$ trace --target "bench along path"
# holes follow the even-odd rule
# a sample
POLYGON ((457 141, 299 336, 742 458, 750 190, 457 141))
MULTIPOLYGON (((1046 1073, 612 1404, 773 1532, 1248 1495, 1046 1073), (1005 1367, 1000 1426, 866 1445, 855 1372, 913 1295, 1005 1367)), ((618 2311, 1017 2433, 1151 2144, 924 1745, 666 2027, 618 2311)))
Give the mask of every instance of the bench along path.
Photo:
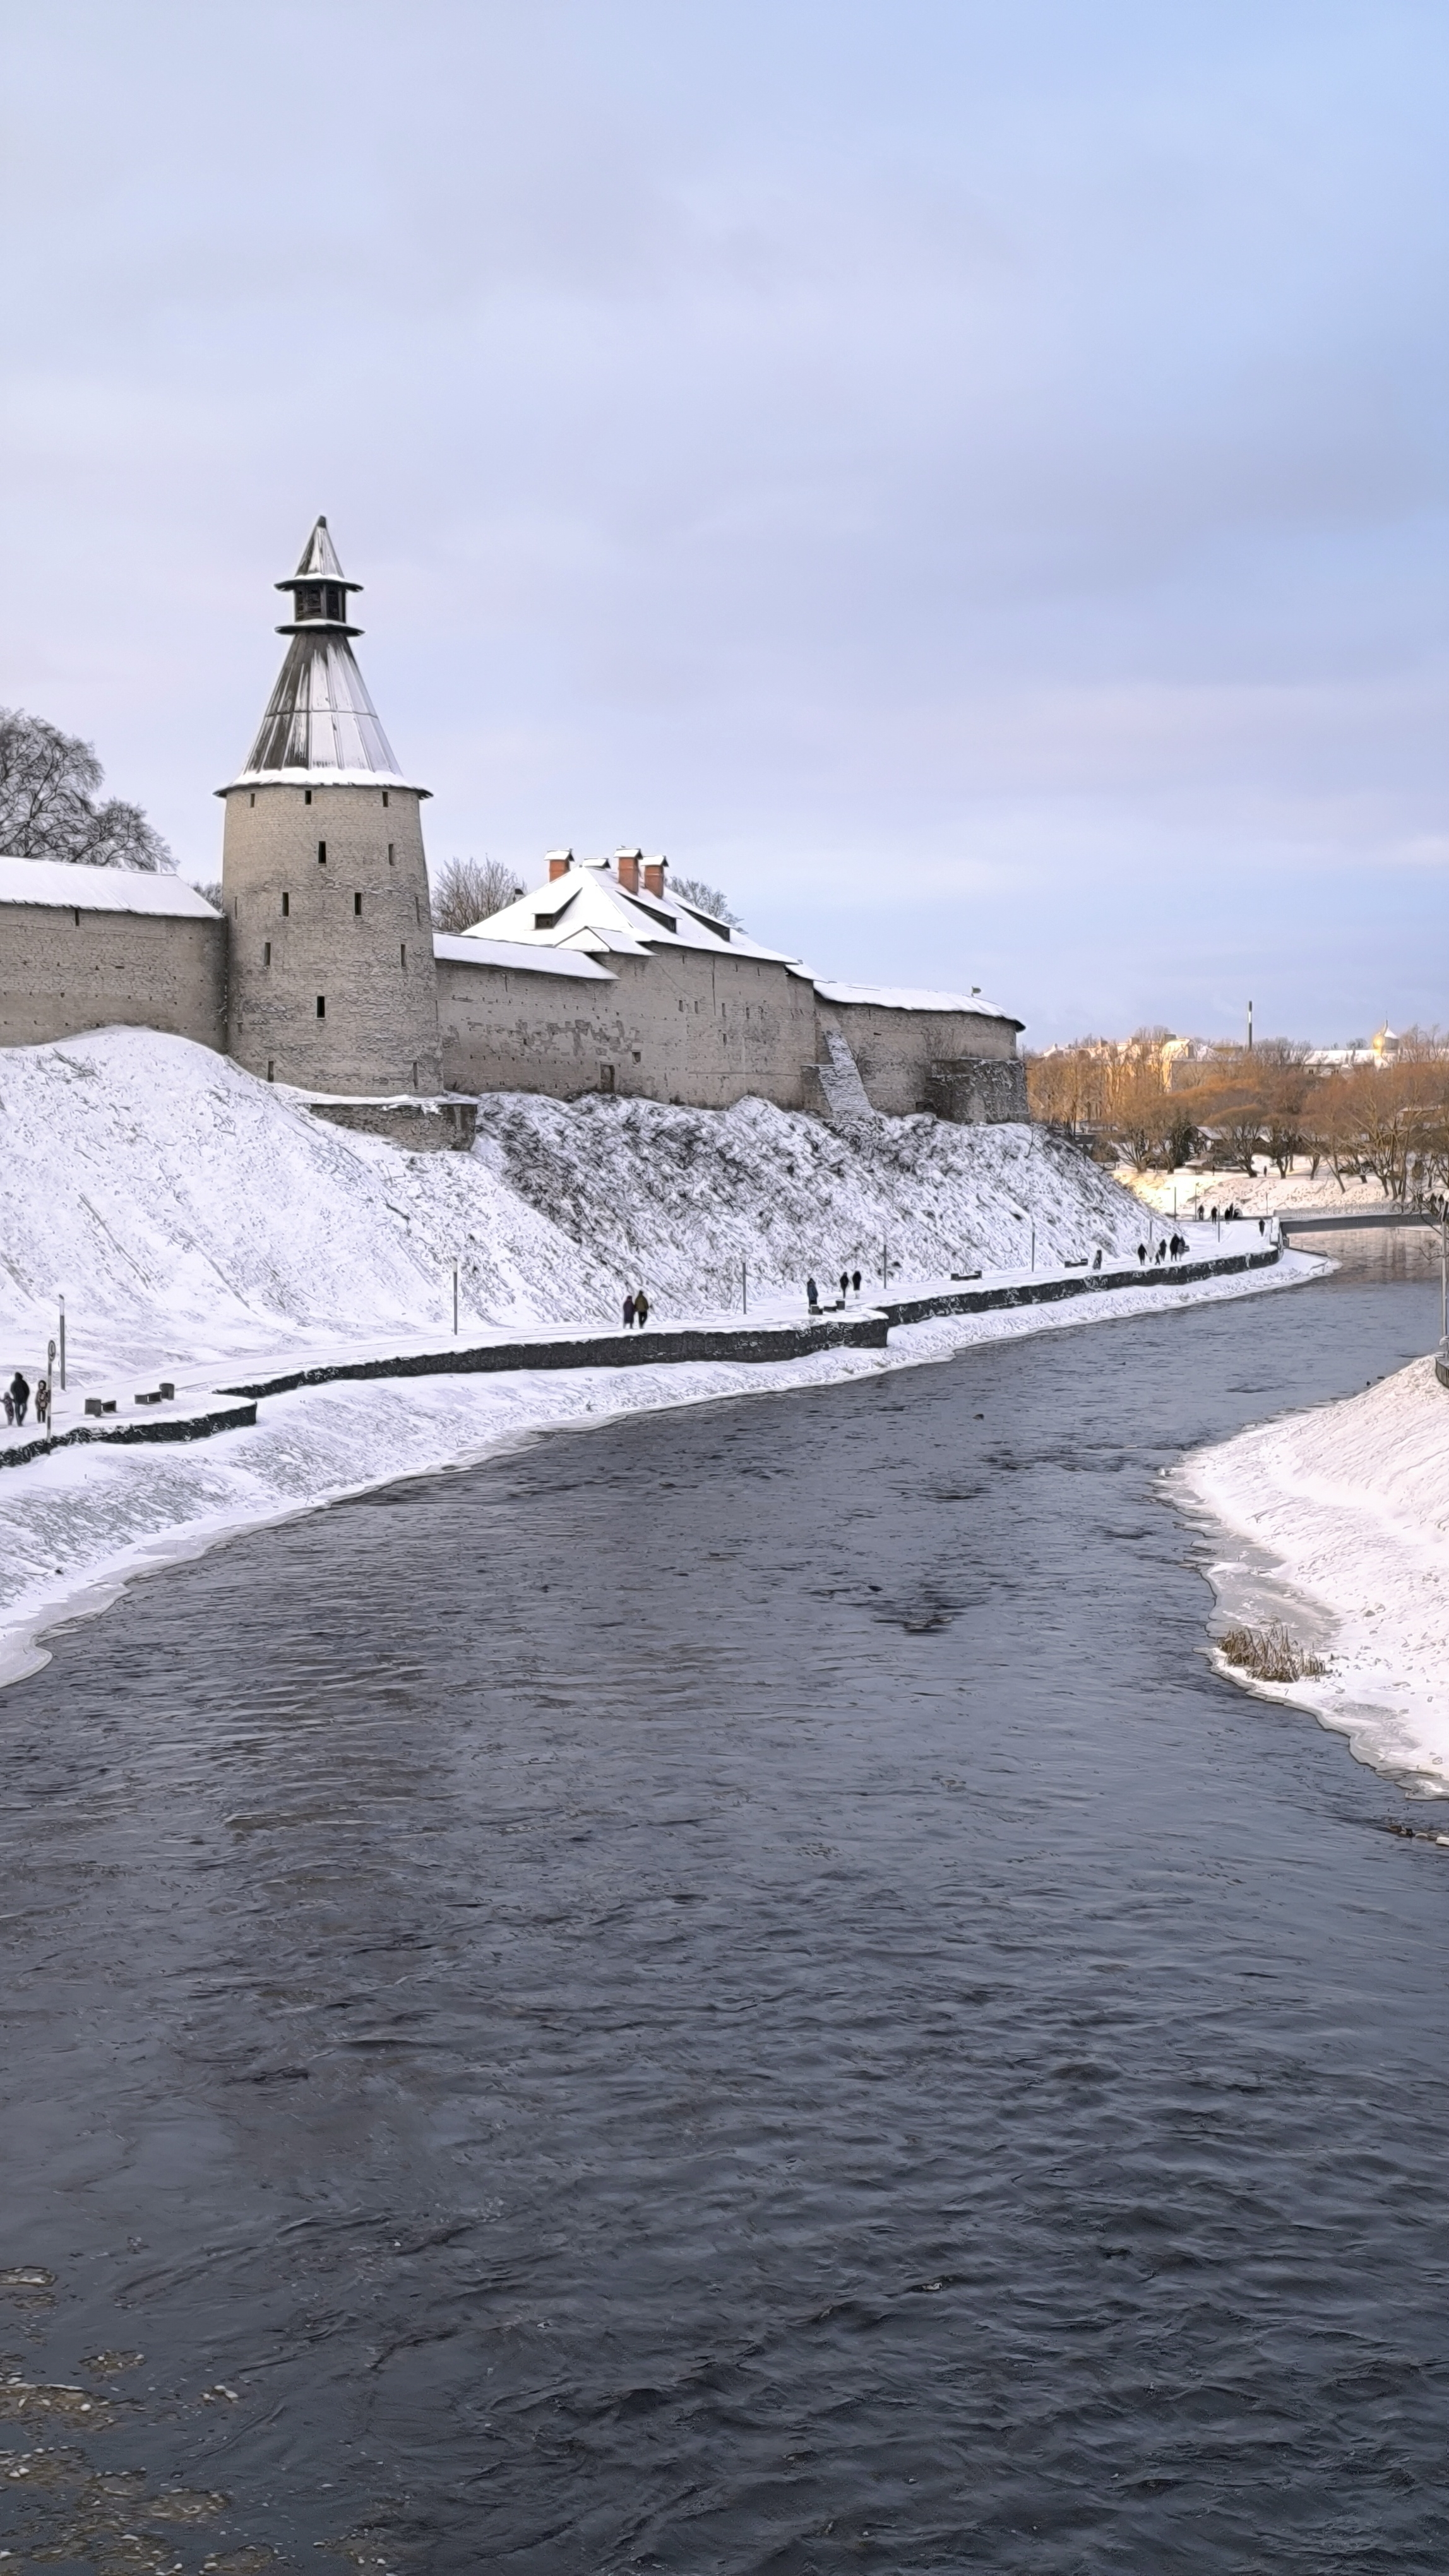
POLYGON ((1130 1288, 1172 1286, 1264 1269, 1280 1258, 1274 1241, 1255 1250, 1169 1264, 1015 1274, 974 1282, 923 1282, 918 1290, 846 1311, 822 1311, 817 1319, 653 1324, 638 1332, 616 1328, 480 1340, 327 1359, 270 1372, 204 1395, 160 1401, 149 1391, 131 1399, 148 1407, 143 1419, 107 1412, 60 1431, 0 1442, 0 1466, 17 1466, 66 1446, 97 1442, 127 1444, 196 1440, 255 1424, 259 1399, 328 1383, 444 1375, 630 1366, 725 1360, 763 1363, 796 1358, 835 1348, 885 1348, 890 1329, 939 1317, 1034 1306, 1130 1288))

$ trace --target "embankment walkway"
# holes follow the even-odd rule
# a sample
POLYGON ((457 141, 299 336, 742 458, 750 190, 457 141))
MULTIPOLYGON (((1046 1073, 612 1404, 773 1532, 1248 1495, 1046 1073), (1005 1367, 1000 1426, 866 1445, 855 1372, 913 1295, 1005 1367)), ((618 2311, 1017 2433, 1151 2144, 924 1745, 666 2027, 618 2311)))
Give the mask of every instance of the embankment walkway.
POLYGON ((725 1319, 654 1323, 641 1330, 579 1328, 508 1335, 497 1331, 465 1340, 339 1353, 249 1374, 239 1382, 165 1399, 109 1391, 105 1400, 117 1408, 64 1428, 0 1441, 0 1466, 17 1466, 72 1446, 192 1441, 256 1424, 258 1401, 306 1388, 347 1381, 395 1380, 427 1376, 628 1367, 719 1361, 763 1363, 793 1359, 836 1348, 885 1348, 891 1330, 936 1318, 1026 1308, 1133 1289, 1168 1289, 1271 1267, 1280 1257, 1279 1244, 1244 1224, 1244 1249, 1170 1263, 991 1274, 980 1279, 925 1281, 847 1309, 823 1309, 811 1320, 767 1310, 758 1321, 725 1319), (146 1412, 140 1419, 129 1408, 144 1401, 146 1412))

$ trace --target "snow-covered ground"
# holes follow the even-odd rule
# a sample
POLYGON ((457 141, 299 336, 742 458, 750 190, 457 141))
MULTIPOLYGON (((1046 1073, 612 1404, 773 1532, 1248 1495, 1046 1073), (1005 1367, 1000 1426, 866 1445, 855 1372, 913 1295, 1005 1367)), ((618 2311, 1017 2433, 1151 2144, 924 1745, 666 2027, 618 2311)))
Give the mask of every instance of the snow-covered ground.
POLYGON ((0 1052, 0 1127, 4 1155, 0 1357, 40 1358, 64 1292, 72 1375, 224 1357, 451 1324, 451 1270, 459 1262, 462 1325, 614 1324, 625 1289, 645 1284, 661 1316, 739 1310, 746 1264, 752 1303, 857 1266, 876 1285, 886 1257, 893 1278, 1029 1263, 1045 1266, 1068 1255, 1131 1251, 1142 1230, 1140 1209, 1106 1174, 1036 1130, 877 1120, 851 1134, 753 1100, 721 1113, 594 1096, 570 1105, 514 1094, 484 1101, 476 1151, 416 1156, 315 1119, 296 1098, 184 1039, 111 1029, 64 1044, 0 1052))
POLYGON ((1326 1724, 1347 1732, 1360 1759, 1449 1795, 1449 1397, 1426 1357, 1350 1399, 1247 1431, 1188 1459, 1177 1472, 1174 1489, 1215 1534, 1211 1576, 1226 1622, 1260 1626, 1282 1619, 1300 1642, 1317 1648, 1330 1667, 1326 1677, 1255 1688, 1313 1709, 1326 1724))
MULTIPOLYGON (((4 1225, 0 1237, 0 1368, 36 1376, 65 1297, 69 1370, 56 1428, 75 1418, 88 1387, 130 1389, 166 1376, 191 1391, 311 1358, 414 1347, 451 1333, 453 1263, 458 1262, 463 1335, 616 1324, 625 1288, 646 1285, 659 1318, 740 1314, 747 1269, 750 1312, 803 1312, 803 1279, 861 1267, 864 1303, 887 1263, 892 1290, 954 1272, 1045 1268, 1092 1253, 1132 1254, 1143 1233, 1142 1208, 1108 1176, 1037 1130, 874 1119, 846 1131, 751 1100, 724 1114, 595 1097, 569 1105, 514 1094, 484 1101, 474 1153, 413 1155, 316 1120, 296 1098, 184 1039, 111 1029, 53 1046, 0 1052, 4 1225)), ((913 1326, 883 1351, 822 1352, 806 1360, 436 1378, 319 1388, 265 1401, 257 1426, 196 1447, 67 1451, 0 1474, 0 1671, 34 1661, 31 1639, 64 1612, 104 1600, 137 1569, 193 1552, 224 1534, 399 1476, 447 1467, 541 1429, 659 1405, 812 1384, 948 1355, 966 1343, 1290 1284, 1319 1266, 1298 1254, 1254 1280, 1143 1287, 1039 1309, 913 1326)))
POLYGON ((1184 1167, 1169 1173, 1136 1170, 1124 1164, 1113 1175, 1149 1208, 1166 1215, 1233 1204, 1250 1216, 1297 1208, 1349 1213, 1354 1210, 1383 1211, 1390 1203, 1378 1182, 1347 1177, 1340 1183, 1329 1165, 1321 1163, 1316 1174, 1310 1172, 1308 1158, 1298 1158, 1287 1177, 1259 1158, 1251 1178, 1244 1172, 1203 1172, 1184 1167))

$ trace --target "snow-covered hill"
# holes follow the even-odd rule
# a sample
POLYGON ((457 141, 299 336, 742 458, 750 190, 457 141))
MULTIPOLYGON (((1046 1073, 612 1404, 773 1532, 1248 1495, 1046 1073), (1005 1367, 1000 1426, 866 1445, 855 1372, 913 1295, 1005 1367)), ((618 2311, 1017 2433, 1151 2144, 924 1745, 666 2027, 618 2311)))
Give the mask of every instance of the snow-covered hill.
MULTIPOLYGON (((416 1156, 321 1123, 296 1099, 185 1040, 111 1029, 50 1047, 0 1052, 0 1363, 37 1375, 64 1295, 71 1367, 59 1425, 76 1420, 88 1384, 120 1395, 163 1374, 196 1391, 226 1382, 229 1364, 443 1340, 451 1323, 453 1262, 460 1264, 462 1329, 618 1321, 624 1287, 646 1285, 661 1316, 739 1311, 741 1262, 749 1265, 751 1314, 783 1294, 798 1315, 804 1278, 859 1266, 872 1286, 888 1257, 892 1286, 951 1270, 1026 1266, 1034 1232, 1037 1263, 1134 1247, 1145 1226, 1141 1205, 1093 1166, 1035 1131, 872 1119, 849 1133, 751 1101, 721 1114, 595 1097, 569 1106, 514 1095, 485 1102, 475 1151, 416 1156)), ((552 1426, 588 1427, 625 1412, 823 1385, 949 1356, 968 1344, 1290 1285, 1319 1266, 1292 1254, 1269 1275, 1189 1283, 1163 1278, 1066 1304, 948 1318, 899 1329, 889 1349, 822 1350, 794 1360, 532 1370, 313 1387, 264 1401, 257 1425, 191 1446, 64 1448, 0 1474, 0 1682, 34 1666, 38 1636, 59 1619, 103 1606, 130 1577, 254 1526, 397 1477, 437 1471, 552 1426)))
POLYGON ((857 1265, 876 1281, 887 1244, 892 1279, 1027 1262, 1034 1226, 1037 1261, 1136 1244, 1142 1213, 1130 1196, 1083 1158, 1034 1130, 875 1120, 850 1133, 750 1100, 725 1113, 591 1097, 571 1105, 512 1094, 485 1101, 474 1153, 414 1155, 324 1124, 290 1096, 183 1039, 115 1028, 47 1047, 0 1051, 1 1357, 35 1362, 65 1294, 73 1360, 207 1359, 303 1339, 435 1329, 451 1312, 451 1264, 459 1261, 464 1322, 615 1321, 623 1288, 644 1283, 662 1314, 710 1313, 738 1304, 743 1262, 754 1300, 857 1265))

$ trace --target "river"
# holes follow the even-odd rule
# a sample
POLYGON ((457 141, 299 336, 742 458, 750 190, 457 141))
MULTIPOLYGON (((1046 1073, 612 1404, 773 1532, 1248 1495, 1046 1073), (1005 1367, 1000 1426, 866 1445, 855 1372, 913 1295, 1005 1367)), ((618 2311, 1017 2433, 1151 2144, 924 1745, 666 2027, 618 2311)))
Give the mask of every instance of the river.
POLYGON ((57 1638, 49 1667, 2 1694, 5 1928, 0 2526, 20 2568, 428 2570, 428 2576, 965 2570, 1185 2576, 1440 2576, 1449 2559, 1443 1934, 1449 1853, 1384 1830, 1416 1809, 1303 1714, 1245 1696, 1208 1668, 1198 1542, 1161 1499, 1160 1474, 1188 1447, 1280 1410, 1354 1390, 1433 1342, 1437 1291, 1345 1276, 1316 1287, 1021 1340, 831 1390, 633 1418, 251 1536, 155 1578, 57 1638))

